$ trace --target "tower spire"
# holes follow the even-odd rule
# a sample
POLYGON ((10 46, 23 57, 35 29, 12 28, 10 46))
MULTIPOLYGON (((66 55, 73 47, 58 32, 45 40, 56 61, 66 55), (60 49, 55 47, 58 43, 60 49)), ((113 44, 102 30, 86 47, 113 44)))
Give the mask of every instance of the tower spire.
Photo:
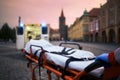
POLYGON ((20 26, 21 20, 21 16, 19 16, 18 19, 18 26, 20 26))
POLYGON ((64 13, 62 8, 61 13, 61 17, 64 17, 64 13))

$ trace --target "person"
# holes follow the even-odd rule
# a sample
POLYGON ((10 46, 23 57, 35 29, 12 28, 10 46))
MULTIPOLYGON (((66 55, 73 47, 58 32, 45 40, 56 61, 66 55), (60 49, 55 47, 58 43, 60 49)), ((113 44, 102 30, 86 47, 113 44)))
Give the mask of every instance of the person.
POLYGON ((107 53, 104 53, 98 56, 97 56, 95 61, 100 61, 104 62, 103 65, 106 69, 106 67, 114 66, 120 64, 120 48, 117 48, 115 51, 107 53), (104 64, 105 63, 107 64, 104 64))
POLYGON ((115 62, 116 62, 120 64, 120 48, 119 48, 115 50, 113 54, 114 54, 113 57, 115 57, 115 62))
POLYGON ((116 66, 119 65, 120 67, 120 48, 118 48, 112 52, 106 53, 104 53, 96 57, 95 62, 92 63, 85 68, 84 71, 82 71, 79 75, 81 76, 79 78, 84 75, 88 73, 97 68, 101 67, 108 68, 112 66, 116 66))
POLYGON ((32 36, 29 36, 28 39, 31 40, 32 38, 32 36))

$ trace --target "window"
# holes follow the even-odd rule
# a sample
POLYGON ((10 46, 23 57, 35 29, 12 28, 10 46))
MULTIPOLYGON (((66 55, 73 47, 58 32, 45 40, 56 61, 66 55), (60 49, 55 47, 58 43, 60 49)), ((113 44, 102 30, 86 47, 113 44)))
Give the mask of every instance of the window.
POLYGON ((110 21, 110 25, 113 25, 114 24, 114 20, 112 18, 110 21))
POLYGON ((88 24, 83 24, 83 30, 84 32, 88 32, 88 24))
POLYGON ((47 34, 48 32, 47 33, 48 30, 46 26, 44 27, 42 27, 42 34, 47 34))
POLYGON ((102 28, 105 28, 106 26, 106 21, 104 17, 102 20, 102 28))
POLYGON ((96 21, 96 26, 95 30, 99 30, 99 24, 97 20, 96 21))
POLYGON ((115 14, 115 8, 113 6, 109 8, 109 16, 114 16, 115 14))
POLYGON ((102 16, 105 16, 105 11, 103 9, 102 14, 102 16))
POLYGON ((118 20, 118 24, 120 24, 120 14, 119 16, 120 12, 120 4, 118 4, 117 16, 118 20))
POLYGON ((23 27, 17 27, 17 33, 18 35, 22 35, 23 33, 23 27))
POLYGON ((84 19, 84 22, 88 22, 88 18, 86 16, 84 19))
POLYGON ((110 13, 113 13, 114 9, 113 7, 110 7, 109 10, 110 13))

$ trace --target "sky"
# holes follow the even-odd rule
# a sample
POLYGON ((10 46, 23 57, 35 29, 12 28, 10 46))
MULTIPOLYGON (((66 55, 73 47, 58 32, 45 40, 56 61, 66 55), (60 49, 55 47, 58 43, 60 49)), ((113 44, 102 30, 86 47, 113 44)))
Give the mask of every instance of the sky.
POLYGON ((87 11, 89 11, 93 8, 99 8, 101 3, 102 5, 106 3, 106 0, 0 0, 0 27, 5 23, 7 22, 10 27, 16 27, 18 24, 18 17, 21 16, 21 19, 22 23, 27 24, 35 24, 33 23, 41 24, 43 23, 50 24, 51 27, 55 29, 57 29, 59 26, 59 18, 61 14, 61 10, 63 9, 64 15, 66 18, 66 25, 70 26, 74 22, 76 18, 81 16, 86 8, 87 11))

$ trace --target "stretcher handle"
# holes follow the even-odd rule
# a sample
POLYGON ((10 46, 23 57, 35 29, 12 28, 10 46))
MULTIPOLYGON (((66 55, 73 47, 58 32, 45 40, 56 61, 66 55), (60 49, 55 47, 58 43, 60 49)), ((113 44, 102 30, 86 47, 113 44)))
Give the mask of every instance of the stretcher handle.
POLYGON ((77 43, 71 42, 62 42, 58 45, 61 46, 64 44, 76 45, 77 45, 80 50, 83 48, 77 43))
POLYGON ((43 50, 43 47, 41 46, 35 45, 30 45, 30 49, 34 46, 34 47, 38 47, 42 49, 40 50, 43 50))

